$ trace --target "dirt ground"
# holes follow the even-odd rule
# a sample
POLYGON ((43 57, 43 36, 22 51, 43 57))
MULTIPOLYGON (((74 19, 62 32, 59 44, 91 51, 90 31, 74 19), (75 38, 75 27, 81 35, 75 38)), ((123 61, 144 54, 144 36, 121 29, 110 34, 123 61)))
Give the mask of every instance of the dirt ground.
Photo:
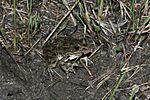
MULTIPOLYGON (((13 27, 11 26, 12 22, 10 11, 7 7, 4 9, 1 3, 0 11, 2 15, 0 15, 1 25, 5 30, 8 35, 6 35, 7 46, 4 46, 1 41, 0 50, 0 100, 108 100, 112 92, 119 80, 122 74, 122 70, 124 69, 125 75, 114 96, 114 100, 129 100, 133 92, 134 95, 133 100, 150 100, 150 51, 149 30, 146 34, 138 35, 138 39, 136 39, 136 36, 131 38, 129 37, 133 34, 123 34, 121 35, 109 33, 105 35, 103 31, 96 31, 100 38, 94 38, 97 36, 90 34, 90 32, 85 33, 84 30, 85 27, 78 21, 75 27, 70 15, 66 19, 60 27, 54 32, 54 36, 47 41, 41 49, 41 47, 47 37, 54 29, 60 21, 67 13, 68 11, 64 5, 63 5, 61 0, 54 0, 53 2, 49 0, 45 0, 45 3, 39 0, 33 0, 33 15, 39 14, 40 18, 39 20, 40 26, 34 26, 33 29, 34 30, 30 45, 28 44, 24 38, 27 35, 23 35, 27 30, 28 22, 26 18, 28 13, 26 6, 26 0, 22 0, 17 2, 17 9, 20 10, 21 17, 17 15, 18 21, 17 33, 24 37, 20 39, 18 45, 18 52, 16 53, 13 49, 11 42, 13 41, 11 39, 13 27), (39 38, 40 40, 37 45, 33 47, 29 53, 26 52, 38 41, 39 38), (121 50, 117 50, 118 47, 122 49, 121 50), (19 18, 24 18, 21 20, 19 18), (26 21, 24 22, 24 24, 22 20, 26 21), (134 91, 135 87, 137 89, 134 91), (6 14, 5 9, 7 12, 6 14)), ((95 3, 95 1, 89 0, 85 0, 89 10, 95 3)), ((129 23, 128 22, 120 27, 121 31, 126 31, 129 23)), ((115 20, 117 15, 114 16, 110 14, 111 19, 114 24, 117 24, 113 21, 115 20)), ((70 5, 68 6, 73 6, 75 0, 68 0, 70 5)), ((73 12, 78 12, 78 8, 77 6, 73 12)), ((123 20, 119 16, 117 20, 123 20)), ((2 36, 0 36, 0 40, 3 40, 2 36)))

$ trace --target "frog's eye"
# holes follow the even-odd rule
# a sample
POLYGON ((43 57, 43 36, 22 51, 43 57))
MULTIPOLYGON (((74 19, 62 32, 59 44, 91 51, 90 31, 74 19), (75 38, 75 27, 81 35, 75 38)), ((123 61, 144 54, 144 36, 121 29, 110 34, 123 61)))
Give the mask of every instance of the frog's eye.
POLYGON ((80 47, 77 45, 75 46, 74 47, 75 50, 79 50, 80 47))

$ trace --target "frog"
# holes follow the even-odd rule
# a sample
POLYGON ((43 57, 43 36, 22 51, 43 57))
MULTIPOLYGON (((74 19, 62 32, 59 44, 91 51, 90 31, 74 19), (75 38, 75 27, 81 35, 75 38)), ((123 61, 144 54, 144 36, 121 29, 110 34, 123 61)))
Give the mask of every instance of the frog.
POLYGON ((67 75, 68 78, 68 75, 71 71, 71 73, 75 73, 75 67, 78 67, 79 65, 79 61, 84 60, 88 60, 84 62, 90 61, 91 63, 92 61, 88 59, 84 59, 92 53, 92 50, 89 45, 84 38, 80 38, 79 40, 79 38, 69 37, 64 37, 60 36, 62 37, 57 37, 56 39, 49 41, 47 41, 43 48, 43 52, 44 58, 47 62, 48 63, 50 68, 54 68, 58 66, 61 67, 61 68, 67 75))

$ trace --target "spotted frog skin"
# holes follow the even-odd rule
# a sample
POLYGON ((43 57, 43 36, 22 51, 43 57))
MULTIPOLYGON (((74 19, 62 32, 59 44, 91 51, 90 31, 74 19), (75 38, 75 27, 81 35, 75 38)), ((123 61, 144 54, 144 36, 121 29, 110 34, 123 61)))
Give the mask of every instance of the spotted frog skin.
POLYGON ((51 65, 57 64, 55 63, 57 62, 59 63, 57 65, 61 66, 63 70, 65 70, 66 73, 70 72, 74 72, 73 65, 76 65, 75 62, 82 57, 85 53, 88 54, 89 50, 90 52, 88 44, 86 43, 84 39, 78 39, 71 37, 57 37, 56 39, 52 41, 48 41, 43 48, 43 54, 46 61, 51 65), (75 58, 76 57, 78 58, 75 58))

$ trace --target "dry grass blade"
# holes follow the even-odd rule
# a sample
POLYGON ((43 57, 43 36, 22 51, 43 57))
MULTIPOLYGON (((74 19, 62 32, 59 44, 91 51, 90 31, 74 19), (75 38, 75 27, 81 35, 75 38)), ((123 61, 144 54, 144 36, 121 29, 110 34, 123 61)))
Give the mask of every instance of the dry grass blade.
MULTIPOLYGON (((71 12, 70 16, 74 24, 75 27, 77 24, 75 19, 73 15, 72 14, 71 12)), ((70 8, 69 8, 67 0, 62 0, 64 5, 65 5, 68 10, 70 10, 70 8)))
POLYGON ((5 92, 0 94, 1 99, 32 99, 44 99, 61 100, 59 99, 68 100, 80 100, 85 99, 96 100, 131 100, 135 97, 141 100, 149 100, 150 87, 149 86, 150 82, 149 78, 150 72, 149 61, 150 51, 149 53, 150 41, 150 13, 149 0, 1 0, 0 5, 0 78, 1 82, 0 86, 0 90, 5 92), (19 89, 19 95, 17 94, 19 89))
POLYGON ((25 56, 38 44, 42 38, 39 38, 32 46, 24 55, 25 56))
POLYGON ((83 63, 84 62, 80 60, 80 62, 82 65, 87 71, 90 76, 93 77, 92 73, 91 72, 88 67, 89 66, 87 66, 83 63))
POLYGON ((131 68, 127 70, 129 71, 133 71, 134 70, 133 74, 131 75, 130 76, 130 77, 125 80, 128 81, 134 76, 141 70, 144 68, 142 67, 146 67, 146 64, 140 64, 142 65, 131 66, 131 68))
POLYGON ((149 15, 148 14, 149 10, 148 12, 149 6, 149 0, 146 0, 143 6, 144 6, 143 14, 149 15))
MULTIPOLYGON (((117 32, 116 27, 115 29, 114 25, 110 19, 108 19, 109 23, 111 27, 113 35, 114 34, 118 33, 117 32)), ((118 28, 118 27, 117 26, 117 28, 118 28)))
POLYGON ((89 57, 90 58, 96 54, 104 44, 102 44, 96 48, 89 57))
POLYGON ((112 70, 108 72, 107 73, 104 77, 103 76, 100 82, 96 85, 96 89, 98 90, 102 85, 103 84, 108 80, 109 80, 114 73, 116 71, 112 70), (112 74, 112 72, 113 72, 113 73, 112 74))
POLYGON ((42 46, 40 47, 43 47, 46 42, 52 37, 55 38, 56 35, 57 37, 57 33, 55 33, 57 29, 65 20, 67 18, 77 5, 79 1, 75 2, 75 3, 72 7, 67 13, 66 15, 65 13, 65 15, 59 22, 52 31, 43 42, 42 46))

